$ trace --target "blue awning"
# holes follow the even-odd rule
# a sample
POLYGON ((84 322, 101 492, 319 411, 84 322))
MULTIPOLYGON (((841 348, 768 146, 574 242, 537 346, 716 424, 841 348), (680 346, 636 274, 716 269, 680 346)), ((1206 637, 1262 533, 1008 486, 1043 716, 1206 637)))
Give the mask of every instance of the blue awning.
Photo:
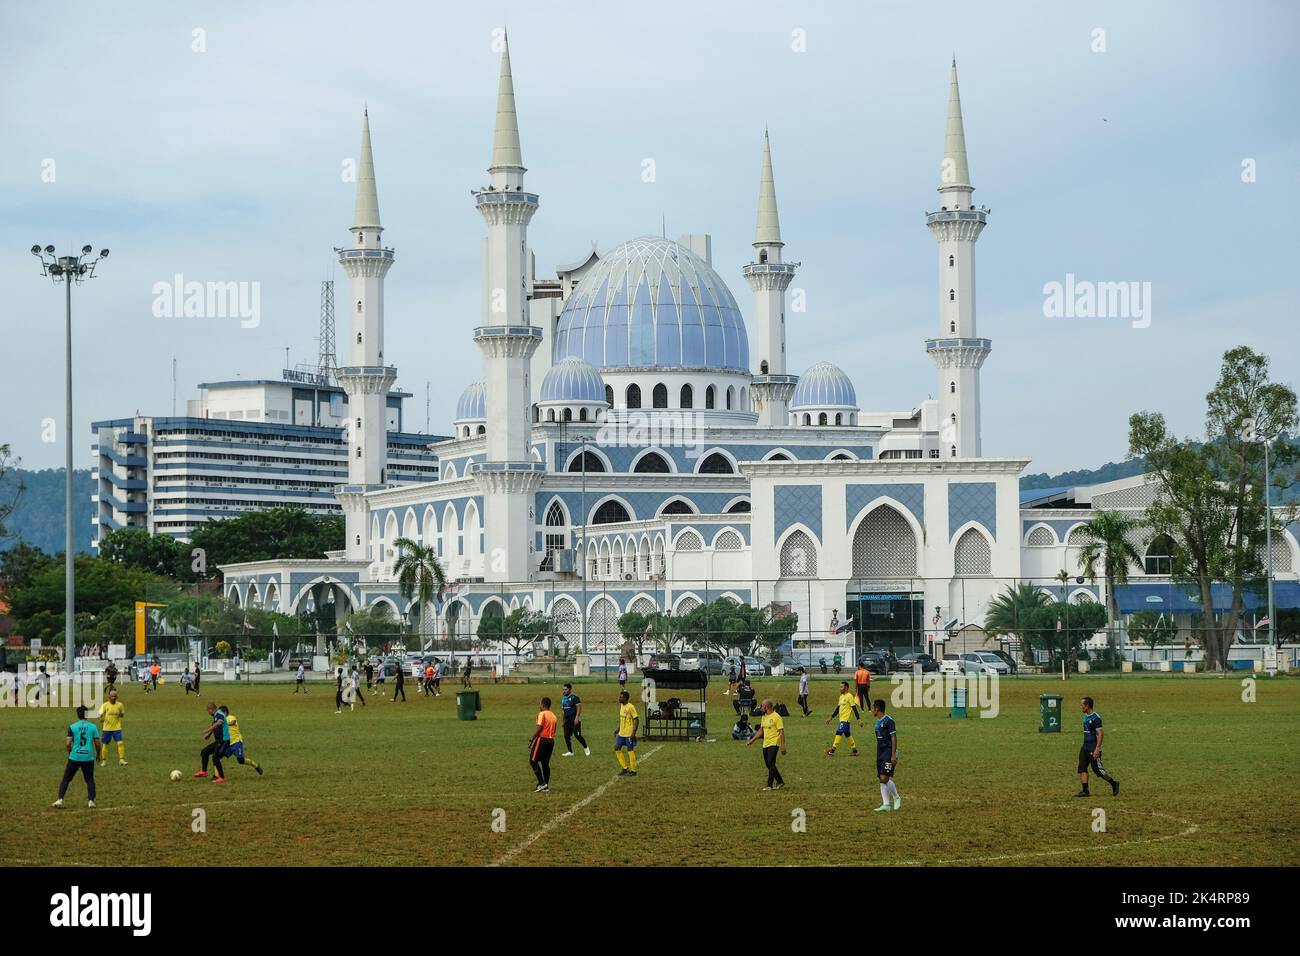
MULTIPOLYGON (((1115 588, 1118 610, 1125 615, 1144 610, 1171 613, 1197 613, 1201 610, 1199 590, 1194 587, 1170 582, 1158 584, 1149 583, 1120 585, 1115 588)), ((1274 581, 1274 603, 1277 608, 1300 608, 1300 581, 1274 581)), ((1247 589, 1243 595, 1243 605, 1248 612, 1267 613, 1267 594, 1261 590, 1247 589)), ((1217 583, 1211 586, 1215 612, 1225 612, 1230 609, 1232 592, 1228 584, 1217 583)))

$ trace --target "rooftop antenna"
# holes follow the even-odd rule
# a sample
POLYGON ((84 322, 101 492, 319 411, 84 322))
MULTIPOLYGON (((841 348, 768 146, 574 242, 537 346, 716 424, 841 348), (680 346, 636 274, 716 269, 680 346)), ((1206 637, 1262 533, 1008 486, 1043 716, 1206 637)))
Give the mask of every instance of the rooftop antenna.
POLYGON ((426 418, 425 433, 427 436, 430 432, 430 410, 431 406, 430 393, 431 383, 426 380, 426 418))
POLYGON ((176 417, 177 389, 177 359, 173 355, 172 364, 173 394, 172 395, 172 416, 176 417))
POLYGON ((334 292, 334 280, 326 280, 322 282, 321 295, 318 369, 322 380, 327 383, 332 382, 337 365, 334 292))
POLYGON ((661 212, 661 234, 663 238, 666 238, 666 216, 661 212))

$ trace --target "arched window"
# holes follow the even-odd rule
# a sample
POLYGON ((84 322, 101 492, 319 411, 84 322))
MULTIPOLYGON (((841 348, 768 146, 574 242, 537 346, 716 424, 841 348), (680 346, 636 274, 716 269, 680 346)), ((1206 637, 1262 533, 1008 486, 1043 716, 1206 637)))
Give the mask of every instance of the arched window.
POLYGON ((955 320, 954 322, 950 322, 950 333, 955 333, 956 331, 955 320))
POLYGON ((827 413, 823 412, 819 414, 818 424, 823 426, 827 425, 828 421, 827 413))
POLYGON ((951 289, 949 291, 949 301, 954 303, 955 299, 955 290, 951 289))
POLYGON ((362 344, 362 333, 358 332, 356 339, 356 344, 362 344))
POLYGON ((1026 543, 1029 547, 1048 547, 1053 546, 1057 543, 1056 538, 1051 529, 1046 526, 1039 525, 1030 530, 1026 543))
POLYGON ((668 408, 667 388, 663 383, 659 383, 654 386, 652 394, 652 408, 668 408))
POLYGON ((554 558, 554 551, 566 549, 568 544, 565 515, 559 501, 553 501, 548 508, 544 521, 546 532, 544 536, 544 555, 540 570, 553 570, 554 558))
POLYGON ((764 460, 769 461, 789 461, 791 460, 790 456, 780 452, 776 452, 764 460))
POLYGON ((614 402, 614 398, 612 386, 606 384, 605 389, 605 396, 606 402, 612 409, 614 402))
POLYGON ((734 387, 728 386, 726 393, 726 410, 732 410, 734 403, 734 387))
POLYGON ((766 249, 760 251, 759 258, 759 264, 766 264, 768 260, 768 254, 766 249))
POLYGON ((956 385, 955 381, 950 381, 950 394, 956 394, 956 385))
POLYGON ((680 408, 685 409, 689 409, 693 408, 693 390, 691 385, 687 384, 682 386, 680 393, 680 408))
POLYGON ((696 513, 687 502, 681 499, 674 499, 663 506, 659 513, 662 515, 687 515, 696 513))
POLYGON ((805 413, 803 416, 803 425, 807 426, 811 425, 811 417, 809 413, 805 413))
POLYGON ((552 407, 547 413, 549 422, 556 422, 555 411, 552 407))
POLYGON ((1148 575, 1172 575, 1172 561, 1174 550, 1174 541, 1168 534, 1160 534, 1151 543, 1146 552, 1144 559, 1144 572, 1148 575))
POLYGON ((579 420, 582 422, 586 422, 588 419, 588 411, 585 407, 580 409, 579 414, 579 420))
POLYGON ((713 385, 709 385, 706 389, 705 396, 705 409, 714 409, 716 404, 716 393, 713 385))
POLYGON ((760 362, 760 375, 767 375, 769 371, 769 362, 765 359, 760 362))
POLYGON ((991 553, 988 541, 976 528, 969 528, 959 539, 955 548, 954 561, 955 573, 960 576, 990 575, 991 571, 991 553))
POLYGON ((714 452, 706 457, 701 463, 698 469, 699 474, 735 474, 735 469, 730 460, 720 453, 714 452))
POLYGON ((813 542, 805 532, 796 528, 786 539, 782 547, 779 564, 781 577, 815 577, 817 573, 817 553, 813 542))
POLYGON ((842 424, 842 416, 840 412, 835 414, 834 424, 838 426, 842 424))
POLYGON ((639 409, 641 406, 641 391, 638 385, 634 383, 628 386, 626 390, 626 407, 630 409, 639 409))
POLYGON ((665 474, 671 472, 671 468, 664 456, 656 452, 647 452, 638 459, 633 469, 633 473, 646 473, 665 474))
POLYGON ((626 508, 619 501, 611 499, 604 502, 597 508, 592 518, 591 524, 599 524, 625 522, 632 520, 626 508))
POLYGON ((679 536, 676 542, 675 547, 677 551, 700 551, 703 547, 703 540, 695 531, 686 531, 679 536))
POLYGON ((486 429, 484 425, 479 425, 476 430, 476 434, 481 435, 485 434, 486 429))
POLYGON ((911 527, 897 510, 886 504, 875 509, 861 522, 855 534, 852 550, 852 575, 874 578, 907 577, 915 576, 917 569, 917 556, 916 537, 911 527))
POLYGON ((751 502, 745 498, 734 503, 726 509, 725 513, 734 514, 751 513, 751 502))
POLYGON ((563 420, 566 422, 572 422, 572 408, 566 407, 563 411, 563 420))
POLYGON ((950 451, 950 457, 957 457, 957 450, 955 445, 952 445, 950 451))
POLYGON ((715 551, 739 551, 743 549, 743 542, 741 538, 735 531, 728 530, 719 534, 714 541, 714 547, 715 551))
POLYGON ((588 451, 584 451, 579 455, 574 457, 569 464, 568 472, 575 472, 600 473, 606 471, 603 461, 593 453, 588 451))
POLYGON ((850 456, 844 453, 837 453, 831 457, 830 461, 847 461, 852 460, 850 456))

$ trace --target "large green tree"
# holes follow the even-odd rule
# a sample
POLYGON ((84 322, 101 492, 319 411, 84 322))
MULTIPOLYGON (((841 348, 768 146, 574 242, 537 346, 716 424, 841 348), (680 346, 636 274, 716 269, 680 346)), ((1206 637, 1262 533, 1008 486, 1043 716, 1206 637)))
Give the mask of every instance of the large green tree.
POLYGON ((756 607, 723 597, 708 604, 701 604, 679 619, 680 631, 685 643, 693 647, 713 650, 725 655, 734 649, 743 655, 750 655, 759 650, 770 652, 789 639, 798 627, 798 614, 780 613, 770 606, 756 607))
POLYGON ((148 530, 139 528, 117 528, 101 537, 99 551, 101 557, 135 568, 159 575, 175 577, 181 580, 191 580, 197 576, 191 573, 190 546, 166 534, 151 534, 148 530))
POLYGON ((327 551, 342 549, 345 545, 343 517, 339 516, 315 516, 300 508, 283 507, 250 512, 231 518, 206 522, 198 526, 191 535, 190 549, 198 549, 208 576, 215 574, 217 567, 223 564, 282 559, 322 559, 327 551))
MULTIPOLYGON (((416 600, 419 608, 420 631, 423 639, 431 636, 429 624, 435 599, 439 601, 444 597, 447 583, 445 574, 435 548, 423 546, 407 537, 395 539, 394 546, 399 553, 395 568, 401 595, 407 600, 416 600)), ((428 641, 422 639, 422 646, 428 641)))
POLYGON ((1130 567, 1141 564, 1141 557, 1129 539, 1140 523, 1120 512, 1103 511, 1096 514, 1075 531, 1085 539, 1079 555, 1079 568, 1090 581, 1097 582, 1099 566, 1105 582, 1107 621, 1108 655, 1113 661, 1116 655, 1116 631, 1119 616, 1115 590, 1116 586, 1128 583, 1130 567))
POLYGON ((477 634, 478 639, 484 643, 498 642, 507 645, 518 657, 540 641, 554 633, 554 623, 547 614, 520 607, 505 615, 486 615, 480 618, 477 634))
POLYGON ((1129 455, 1144 457, 1158 494, 1145 513, 1146 524, 1169 534, 1174 541, 1173 578, 1196 587, 1199 596, 1201 625, 1193 633, 1204 649, 1207 669, 1225 669, 1229 647, 1242 624, 1246 588, 1256 586, 1263 571, 1263 548, 1267 521, 1280 533, 1280 527, 1264 506, 1264 448, 1260 439, 1272 440, 1274 476, 1279 492, 1295 482, 1296 448, 1287 439, 1297 426, 1296 395, 1290 387, 1269 381, 1269 359, 1244 346, 1225 353, 1217 385, 1207 396, 1206 442, 1198 443, 1175 437, 1159 412, 1140 412, 1130 417, 1129 455), (1212 590, 1217 581, 1230 587, 1230 604, 1224 613, 1216 614, 1212 590))
POLYGON ((1019 639, 1025 663, 1034 663, 1033 644, 1028 636, 1035 622, 1034 614, 1052 603, 1051 598, 1038 587, 1028 582, 1015 585, 1008 585, 1005 590, 991 601, 985 615, 984 630, 995 636, 1009 636, 1019 639))

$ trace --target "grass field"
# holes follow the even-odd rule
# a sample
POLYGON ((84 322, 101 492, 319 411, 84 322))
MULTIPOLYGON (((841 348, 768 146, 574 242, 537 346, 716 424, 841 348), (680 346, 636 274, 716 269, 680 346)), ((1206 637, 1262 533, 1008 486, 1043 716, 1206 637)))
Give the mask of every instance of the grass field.
MULTIPOLYGON (((787 788, 767 794, 761 751, 730 740, 731 706, 717 680, 710 687, 712 743, 641 741, 639 777, 617 779, 612 750, 617 685, 599 682, 578 685, 592 757, 553 758, 552 792, 536 795, 525 749, 540 696, 559 698, 559 684, 480 685, 484 707, 476 722, 455 720, 454 686, 437 700, 420 697, 410 682, 405 705, 373 697, 367 707, 335 716, 332 684, 315 684, 306 698, 284 684, 204 684, 202 703, 170 683, 151 696, 128 684, 123 695, 129 767, 97 767, 98 809, 88 810, 80 776, 69 789, 68 810, 50 809, 62 769, 67 710, 0 708, 0 809, 7 833, 0 847, 0 865, 319 865, 789 864, 982 865, 1248 865, 1300 863, 1300 827, 1291 805, 1300 785, 1300 681, 1260 679, 1255 703, 1243 703, 1240 678, 1130 676, 1074 679, 1021 678, 1002 681, 998 718, 952 720, 944 710, 894 709, 900 736, 900 813, 871 813, 879 798, 869 723, 859 740, 864 756, 824 756, 833 729, 823 724, 837 689, 833 680, 816 679, 812 688, 813 718, 788 718, 789 754, 780 760, 787 788), (214 698, 238 715, 250 755, 267 766, 265 778, 230 762, 224 787, 193 779, 207 717, 202 704, 214 698), (1077 697, 1091 693, 1105 721, 1107 766, 1123 783, 1119 799, 1097 785, 1090 800, 1076 799, 1075 761, 1080 743, 1077 697), (1038 695, 1046 690, 1065 694, 1066 732, 1038 734, 1038 695), (194 807, 206 812, 206 833, 191 832, 194 807), (1106 833, 1092 831, 1095 807, 1106 809, 1106 833), (799 810, 806 816, 804 833, 792 827, 799 810), (186 773, 179 784, 167 779, 172 768, 186 773)), ((756 690, 794 708, 794 681, 768 678, 756 690)))

